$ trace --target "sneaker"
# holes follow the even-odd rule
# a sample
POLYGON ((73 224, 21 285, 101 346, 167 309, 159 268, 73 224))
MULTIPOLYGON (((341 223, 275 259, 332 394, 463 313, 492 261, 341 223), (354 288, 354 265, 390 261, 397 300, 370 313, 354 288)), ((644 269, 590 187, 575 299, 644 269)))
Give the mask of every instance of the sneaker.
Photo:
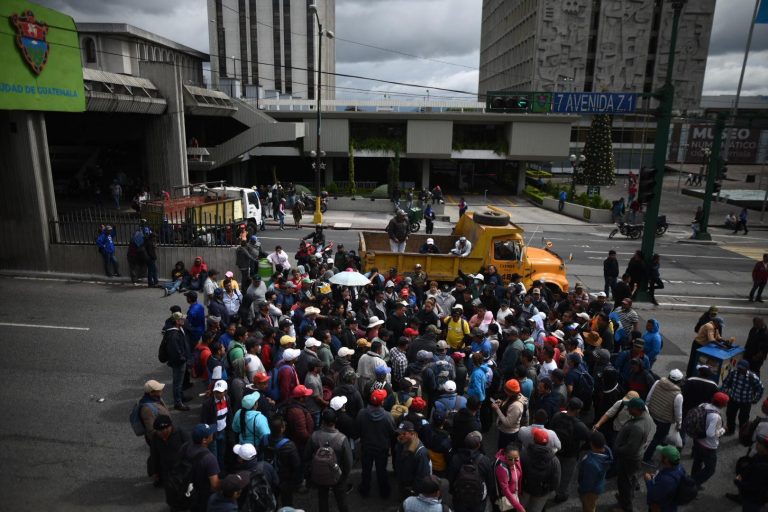
POLYGON ((181 403, 183 404, 176 404, 174 407, 175 410, 182 411, 190 411, 190 407, 185 404, 181 403))

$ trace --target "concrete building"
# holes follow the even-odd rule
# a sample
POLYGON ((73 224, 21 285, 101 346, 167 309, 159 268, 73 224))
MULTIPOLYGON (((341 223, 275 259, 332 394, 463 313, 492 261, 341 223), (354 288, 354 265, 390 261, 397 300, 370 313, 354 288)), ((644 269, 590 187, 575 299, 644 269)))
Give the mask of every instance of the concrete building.
MULTIPOLYGON (((589 0, 483 0, 479 81, 479 92, 510 90, 526 91, 651 92, 663 83, 666 72, 672 17, 672 2, 657 0, 594 1, 589 0)), ((676 93, 675 108, 682 109, 697 108, 700 102, 714 12, 715 0, 689 0, 684 6, 678 34, 674 79, 676 93)))
MULTIPOLYGON (((335 31, 335 0, 207 0, 210 28, 211 78, 213 87, 226 92, 234 97, 256 98, 256 91, 260 89, 259 97, 272 97, 276 95, 287 95, 295 98, 314 99, 317 91, 318 29, 314 14, 308 9, 311 4, 317 5, 319 18, 324 30, 335 31)), ((321 66, 324 73, 335 73, 335 41, 331 38, 323 37, 321 66)), ((335 76, 328 74, 322 77, 323 98, 334 98, 335 76)))

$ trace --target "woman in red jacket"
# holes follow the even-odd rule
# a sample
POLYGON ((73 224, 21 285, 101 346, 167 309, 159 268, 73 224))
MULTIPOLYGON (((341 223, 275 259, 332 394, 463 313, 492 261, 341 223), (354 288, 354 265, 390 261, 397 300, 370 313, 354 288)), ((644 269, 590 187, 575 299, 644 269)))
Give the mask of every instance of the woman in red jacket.
POLYGON ((519 495, 521 490, 522 480, 522 471, 520 459, 519 445, 515 443, 511 443, 497 452, 493 468, 498 490, 497 494, 498 498, 494 504, 493 508, 495 512, 504 512, 513 510, 519 512, 526 512, 519 500, 519 495))

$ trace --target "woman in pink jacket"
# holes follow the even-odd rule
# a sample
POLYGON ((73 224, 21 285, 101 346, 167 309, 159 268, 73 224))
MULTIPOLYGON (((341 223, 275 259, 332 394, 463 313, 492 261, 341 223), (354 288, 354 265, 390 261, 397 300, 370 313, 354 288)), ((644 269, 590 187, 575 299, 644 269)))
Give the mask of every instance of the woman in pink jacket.
POLYGON ((519 501, 519 495, 521 490, 522 480, 522 471, 520 459, 520 449, 518 444, 514 443, 510 443, 506 448, 501 449, 497 452, 494 464, 494 472, 497 484, 498 494, 499 497, 494 504, 493 508, 495 512, 504 512, 508 511, 525 512, 525 509, 519 501))

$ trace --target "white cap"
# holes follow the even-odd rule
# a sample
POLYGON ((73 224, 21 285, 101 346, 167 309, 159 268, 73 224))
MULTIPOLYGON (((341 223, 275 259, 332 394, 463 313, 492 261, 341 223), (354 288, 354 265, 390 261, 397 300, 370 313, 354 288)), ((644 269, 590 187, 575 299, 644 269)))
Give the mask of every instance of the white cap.
POLYGON ((456 383, 451 380, 447 380, 443 385, 443 389, 447 392, 451 393, 456 391, 456 383))
POLYGON ((590 319, 589 314, 585 312, 581 312, 576 315, 576 316, 586 321, 589 321, 590 319))
POLYGON ((432 238, 427 238, 426 243, 432 245, 434 244, 434 239, 432 238))
POLYGON ((563 331, 558 329, 553 332, 552 335, 559 340, 562 341, 564 340, 564 335, 563 331))
POLYGON ((596 297, 607 297, 607 296, 604 291, 603 293, 602 291, 595 294, 596 297))
POLYGON ((672 369, 669 374, 669 378, 671 381, 678 382, 682 380, 684 376, 680 369, 672 369))
POLYGON ((334 259, 332 258, 328 258, 327 261, 327 263, 332 264, 334 263, 334 259))
POLYGON ((316 347, 320 347, 322 343, 314 337, 311 337, 307 339, 305 343, 305 347, 310 348, 316 347))
POLYGON ((354 350, 347 347, 340 347, 338 351, 338 356, 341 357, 345 357, 350 356, 354 354, 354 350))
POLYGON ((394 287, 395 285, 393 281, 389 280, 388 280, 385 285, 385 288, 394 287))
POLYGON ((331 399, 330 404, 330 408, 337 411, 344 407, 348 400, 347 396, 336 396, 331 399))
POLYGON ((254 459, 257 455, 257 451, 255 447, 249 443, 244 444, 236 444, 233 448, 233 452, 241 459, 245 461, 249 461, 254 459))
POLYGON ((217 380, 213 387, 213 391, 216 392, 226 392, 228 388, 227 382, 223 380, 217 380))
POLYGON ((461 241, 465 241, 467 240, 466 237, 462 236, 459 240, 461 241))
POLYGON ((289 348, 289 349, 284 350, 283 355, 283 359, 286 361, 290 361, 294 360, 298 358, 302 350, 289 348))

